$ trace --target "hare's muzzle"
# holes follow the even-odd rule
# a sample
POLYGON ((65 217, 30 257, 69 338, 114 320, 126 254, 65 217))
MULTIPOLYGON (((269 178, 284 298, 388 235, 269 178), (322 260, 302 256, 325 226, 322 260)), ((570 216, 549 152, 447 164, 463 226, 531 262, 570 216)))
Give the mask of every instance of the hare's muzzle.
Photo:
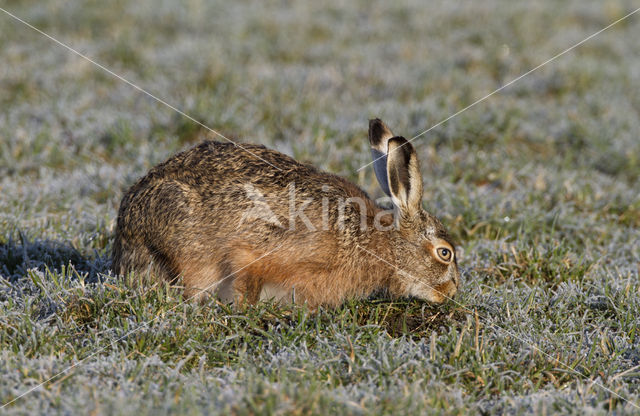
POLYGON ((442 284, 435 286, 427 298, 430 302, 441 303, 452 299, 456 293, 458 288, 456 281, 452 280, 450 280, 442 284))

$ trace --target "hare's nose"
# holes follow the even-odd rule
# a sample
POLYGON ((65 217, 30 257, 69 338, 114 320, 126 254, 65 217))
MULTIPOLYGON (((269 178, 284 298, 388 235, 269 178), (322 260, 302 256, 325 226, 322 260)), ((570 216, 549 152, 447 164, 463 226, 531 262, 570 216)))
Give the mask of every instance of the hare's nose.
POLYGON ((455 269, 453 273, 452 280, 457 288, 459 288, 461 283, 461 278, 462 274, 460 270, 459 269, 455 269))
POLYGON ((458 284, 455 279, 451 279, 450 281, 446 283, 444 289, 443 294, 445 299, 452 300, 455 295, 457 291, 458 293, 458 284))
POLYGON ((454 284, 456 289, 459 288, 460 284, 460 277, 458 272, 456 271, 454 274, 453 272, 452 281, 454 284))

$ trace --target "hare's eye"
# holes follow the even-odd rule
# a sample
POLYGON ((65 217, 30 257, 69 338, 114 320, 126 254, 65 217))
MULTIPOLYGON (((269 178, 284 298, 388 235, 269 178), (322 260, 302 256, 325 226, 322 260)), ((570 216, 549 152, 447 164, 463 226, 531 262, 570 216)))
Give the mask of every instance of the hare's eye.
POLYGON ((438 247, 436 251, 441 260, 445 262, 450 262, 452 258, 452 251, 449 249, 445 247, 438 247))

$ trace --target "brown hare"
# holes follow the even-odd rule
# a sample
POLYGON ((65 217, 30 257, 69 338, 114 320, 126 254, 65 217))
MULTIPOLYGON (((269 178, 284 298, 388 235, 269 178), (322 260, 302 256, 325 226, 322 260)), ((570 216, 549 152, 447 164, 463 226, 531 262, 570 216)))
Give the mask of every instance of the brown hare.
POLYGON ((113 271, 119 274, 134 272, 141 277, 179 283, 185 287, 185 297, 202 299, 205 294, 215 294, 223 301, 257 301, 270 298, 280 301, 306 302, 312 310, 321 305, 336 306, 351 297, 362 298, 385 288, 393 297, 409 296, 439 303, 455 294, 460 278, 453 243, 441 222, 422 208, 422 181, 416 151, 405 138, 394 136, 379 118, 369 122, 369 138, 374 158, 374 169, 380 185, 393 203, 393 210, 387 210, 372 200, 359 187, 340 177, 300 163, 285 155, 260 145, 223 143, 208 141, 176 155, 152 169, 126 192, 119 209, 113 253, 113 271))

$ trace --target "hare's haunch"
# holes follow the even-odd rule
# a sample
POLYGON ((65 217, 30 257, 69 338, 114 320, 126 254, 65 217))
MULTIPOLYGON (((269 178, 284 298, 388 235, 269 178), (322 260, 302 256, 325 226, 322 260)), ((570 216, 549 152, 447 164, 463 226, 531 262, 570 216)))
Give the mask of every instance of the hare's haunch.
POLYGON ((113 270, 119 274, 135 273, 140 277, 176 282, 185 286, 185 296, 201 298, 212 293, 225 301, 245 300, 251 302, 269 298, 285 301, 307 302, 312 309, 320 305, 337 305, 350 297, 364 297, 384 288, 393 296, 412 296, 438 303, 454 295, 460 282, 454 245, 441 222, 422 208, 422 181, 416 151, 406 139, 396 136, 379 120, 370 120, 369 133, 376 175, 382 188, 391 199, 394 210, 388 210, 374 202, 359 187, 340 177, 300 163, 285 155, 258 145, 243 144, 241 148, 233 144, 208 141, 175 156, 152 169, 126 192, 119 209, 113 253, 113 270))

